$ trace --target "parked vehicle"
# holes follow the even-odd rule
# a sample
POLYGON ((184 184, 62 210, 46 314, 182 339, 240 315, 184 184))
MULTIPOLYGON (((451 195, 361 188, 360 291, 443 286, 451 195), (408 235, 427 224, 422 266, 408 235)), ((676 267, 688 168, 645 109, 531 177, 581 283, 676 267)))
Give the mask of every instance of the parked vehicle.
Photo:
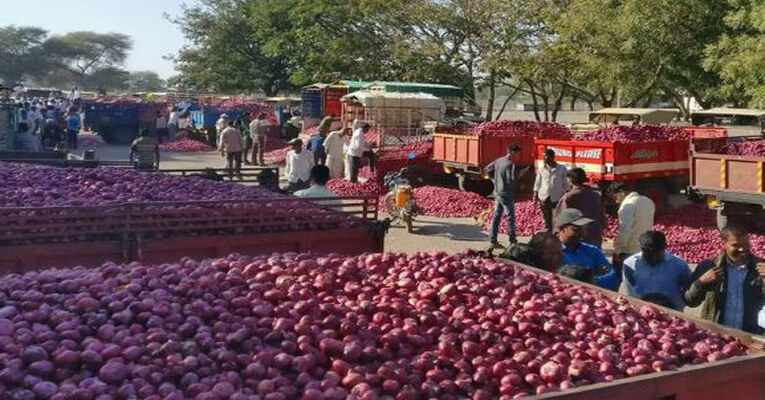
POLYGON ((417 214, 417 208, 415 204, 414 190, 412 184, 417 178, 413 176, 413 172, 407 166, 398 171, 392 171, 386 174, 383 180, 384 185, 388 188, 388 192, 385 197, 384 202, 385 208, 392 221, 399 219, 403 222, 407 229, 407 231, 411 233, 413 229, 413 221, 417 214))

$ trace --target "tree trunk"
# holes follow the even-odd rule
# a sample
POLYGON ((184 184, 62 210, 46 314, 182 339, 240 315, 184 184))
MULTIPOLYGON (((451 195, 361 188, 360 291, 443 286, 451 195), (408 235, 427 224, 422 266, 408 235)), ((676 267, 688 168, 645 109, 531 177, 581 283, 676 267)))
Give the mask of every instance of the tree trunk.
POLYGON ((486 120, 490 122, 493 118, 494 105, 496 93, 496 72, 491 69, 489 79, 489 96, 486 113, 486 120))
POLYGON ((576 106, 576 102, 577 102, 578 98, 577 96, 573 96, 570 103, 570 111, 575 111, 576 106))
POLYGON ((592 100, 588 100, 587 102, 589 110, 590 111, 594 111, 594 101, 592 100))
POLYGON ((536 121, 541 121, 541 118, 539 114, 538 105, 539 104, 537 98, 535 91, 534 91, 532 87, 531 93, 533 105, 533 109, 536 121))
POLYGON ((495 120, 499 120, 504 112, 506 108, 507 105, 512 98, 518 91, 518 89, 516 89, 512 94, 507 97, 503 103, 501 108, 497 114, 495 118, 495 120))
MULTIPOLYGON (((555 101, 555 107, 552 114, 552 122, 556 122, 557 120, 558 113, 562 106, 563 97, 565 96, 566 92, 566 88, 562 87, 560 92, 558 96, 555 101)), ((573 108, 572 106, 572 110, 573 112, 573 108)))

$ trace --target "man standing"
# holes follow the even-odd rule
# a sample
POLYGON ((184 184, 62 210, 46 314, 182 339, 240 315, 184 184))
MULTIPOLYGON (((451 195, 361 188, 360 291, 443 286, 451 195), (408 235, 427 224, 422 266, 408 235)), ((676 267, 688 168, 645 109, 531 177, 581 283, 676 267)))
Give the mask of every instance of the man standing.
POLYGON ((252 140, 252 149, 251 160, 254 165, 265 165, 264 159, 265 145, 268 124, 265 113, 261 113, 249 124, 250 136, 252 140))
POLYGON ((765 286, 763 282, 765 275, 765 263, 751 253, 749 240, 747 232, 740 228, 728 226, 722 229, 720 235, 723 245, 724 252, 716 258, 703 261, 697 266, 690 279, 692 283, 684 295, 688 307, 696 307, 702 303, 701 318, 755 334, 762 334, 765 330, 758 325, 758 314, 765 303, 765 286))
POLYGON ((294 193, 294 196, 304 198, 325 198, 336 197, 336 195, 328 189, 326 187, 326 183, 328 182, 330 174, 329 168, 323 165, 314 165, 311 169, 309 178, 311 186, 307 189, 299 190, 294 193))
POLYGON ((168 136, 168 124, 167 119, 160 111, 156 111, 155 126, 158 143, 162 143, 163 138, 168 136))
POLYGON ((217 136, 216 144, 219 148, 221 144, 221 138, 223 130, 227 129, 229 125, 229 119, 227 114, 223 113, 215 123, 215 132, 217 136))
POLYGON ((180 113, 172 106, 167 122, 167 126, 168 130, 169 141, 174 141, 175 139, 180 117, 180 113))
POLYGON ((509 238, 509 242, 513 244, 517 243, 515 224, 515 210, 514 199, 516 179, 516 167, 514 162, 521 150, 519 146, 512 144, 507 148, 506 155, 497 159, 486 167, 485 172, 492 178, 494 185, 495 206, 492 218, 489 238, 492 248, 502 248, 498 241, 498 234, 503 214, 506 214, 507 224, 507 231, 509 238))
POLYGON ((350 169, 349 180, 352 182, 358 182, 358 175, 363 155, 371 149, 371 145, 366 141, 365 134, 371 129, 371 125, 368 123, 361 123, 359 128, 354 130, 348 147, 349 171, 350 169))
POLYGON ((243 161, 245 165, 251 165, 252 163, 248 158, 248 156, 252 147, 252 138, 250 132, 250 126, 251 120, 249 112, 245 112, 241 117, 237 119, 237 126, 241 133, 245 144, 245 147, 243 151, 243 161))
POLYGON ((292 193, 309 187, 310 171, 314 164, 313 154, 307 150, 303 150, 303 143, 301 139, 296 138, 287 143, 292 146, 292 150, 287 153, 286 160, 285 172, 289 185, 287 190, 292 193))
POLYGON ((228 126, 221 131, 218 150, 226 157, 226 168, 229 178, 232 179, 235 172, 240 180, 242 179, 241 171, 242 159, 242 153, 244 149, 244 142, 241 133, 234 125, 234 121, 227 121, 228 126))
POLYGON ((537 173, 534 185, 534 201, 539 206, 542 211, 546 231, 552 231, 553 225, 553 211, 561 198, 565 193, 568 188, 566 173, 567 171, 565 166, 556 163, 554 150, 547 148, 544 153, 544 164, 537 173))
POLYGON ((633 297, 640 298, 651 298, 660 295, 668 299, 672 308, 681 312, 685 306, 683 294, 689 283, 691 272, 689 266, 681 259, 666 251, 667 244, 666 237, 662 232, 654 231, 648 231, 640 236, 640 241, 641 252, 628 258, 624 262, 624 278, 628 294, 633 297))
POLYGON ((71 110, 66 118, 66 127, 67 149, 71 150, 73 149, 77 149, 78 140, 77 139, 80 127, 80 119, 77 113, 73 110, 71 110))
POLYGON ((324 143, 326 136, 326 130, 323 129, 309 138, 306 149, 312 151, 314 157, 314 161, 315 165, 325 165, 327 156, 325 149, 324 143))
POLYGON ((622 182, 612 185, 611 190, 617 204, 619 204, 618 216, 619 222, 617 237, 614 243, 614 263, 617 270, 621 275, 621 264, 627 257, 640 252, 640 246, 639 239, 642 234, 653 229, 654 220, 655 206, 652 200, 645 196, 640 195, 636 192, 628 189, 629 188, 622 182))
POLYGON ((607 226, 607 222, 602 202, 602 197, 598 192, 586 184, 586 174, 584 170, 580 168, 573 168, 567 172, 568 181, 572 188, 560 199, 554 213, 555 219, 564 210, 573 208, 581 211, 585 217, 593 220, 593 222, 587 225, 585 230, 584 241, 601 248, 602 244, 603 230, 607 226))
POLYGON ((350 128, 347 128, 330 132, 326 139, 324 141, 324 147, 327 155, 326 164, 329 168, 331 178, 335 179, 344 177, 344 151, 350 141, 350 128))
POLYGON ((593 245, 582 242, 583 227, 592 222, 592 220, 583 216, 581 211, 574 209, 567 209, 560 213, 557 218, 555 226, 558 232, 558 236, 563 246, 564 265, 581 265, 586 267, 593 271, 597 286, 616 291, 619 285, 619 280, 616 272, 606 258, 602 251, 593 245))

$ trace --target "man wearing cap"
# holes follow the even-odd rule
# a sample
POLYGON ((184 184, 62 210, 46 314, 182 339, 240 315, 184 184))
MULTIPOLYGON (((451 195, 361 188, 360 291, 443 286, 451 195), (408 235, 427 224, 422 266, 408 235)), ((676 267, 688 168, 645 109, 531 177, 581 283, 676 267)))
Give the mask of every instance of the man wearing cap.
POLYGON ((371 125, 368 123, 355 121, 353 126, 360 126, 356 129, 354 129, 350 140, 347 153, 349 164, 349 180, 352 182, 358 182, 358 174, 361 167, 362 158, 367 152, 371 150, 371 144, 366 141, 365 135, 371 129, 371 125))
POLYGON ((311 169, 314 165, 314 160, 312 152, 304 149, 302 139, 296 138, 288 142, 292 148, 287 154, 286 159, 285 174, 287 178, 289 185, 287 190, 292 193, 309 187, 310 173, 311 169))
POLYGON ((567 172, 568 182, 571 188, 559 201, 554 212, 554 218, 561 212, 566 209, 572 208, 580 210, 584 216, 595 221, 586 226, 586 232, 583 240, 600 248, 602 248, 603 231, 607 225, 607 221, 603 204, 601 194, 591 187, 586 184, 587 178, 585 171, 581 168, 572 168, 567 172))
POLYGON ((563 246, 564 265, 581 265, 586 267, 593 271, 596 276, 595 281, 597 286, 616 291, 619 285, 619 279, 616 272, 606 258, 602 251, 595 246, 587 243, 582 242, 583 232, 583 227, 592 222, 592 219, 584 217, 581 211, 574 209, 566 209, 559 214, 555 222, 555 226, 558 232, 558 236, 563 246))
POLYGON ((521 150, 519 146, 512 144, 508 146, 506 155, 495 160, 485 168, 485 172, 492 178, 494 185, 494 189, 495 205, 490 228, 490 240, 492 248, 502 248, 498 241, 498 234, 503 214, 505 214, 507 219, 507 231, 511 245, 517 242, 515 224, 515 215, 514 196, 516 180, 516 167, 514 162, 521 150))
POLYGON ((534 202, 539 206, 542 211, 546 231, 552 231, 553 223, 553 211, 560 200, 568 189, 567 170, 565 166, 558 164, 555 160, 555 150, 547 148, 544 153, 544 164, 539 170, 536 177, 534 185, 534 202))

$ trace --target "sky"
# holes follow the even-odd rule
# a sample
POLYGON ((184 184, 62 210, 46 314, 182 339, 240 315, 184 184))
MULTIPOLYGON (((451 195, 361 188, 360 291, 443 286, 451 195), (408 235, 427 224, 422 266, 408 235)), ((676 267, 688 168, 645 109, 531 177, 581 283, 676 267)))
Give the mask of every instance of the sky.
POLYGON ((48 30, 52 34, 60 34, 80 30, 87 30, 103 33, 113 32, 127 34, 133 41, 133 48, 126 62, 125 68, 130 71, 147 70, 156 71, 163 79, 175 74, 172 62, 164 59, 163 56, 174 54, 185 42, 182 34, 176 27, 164 18, 163 13, 179 15, 183 0, 0 0, 0 25, 35 26, 48 30))

